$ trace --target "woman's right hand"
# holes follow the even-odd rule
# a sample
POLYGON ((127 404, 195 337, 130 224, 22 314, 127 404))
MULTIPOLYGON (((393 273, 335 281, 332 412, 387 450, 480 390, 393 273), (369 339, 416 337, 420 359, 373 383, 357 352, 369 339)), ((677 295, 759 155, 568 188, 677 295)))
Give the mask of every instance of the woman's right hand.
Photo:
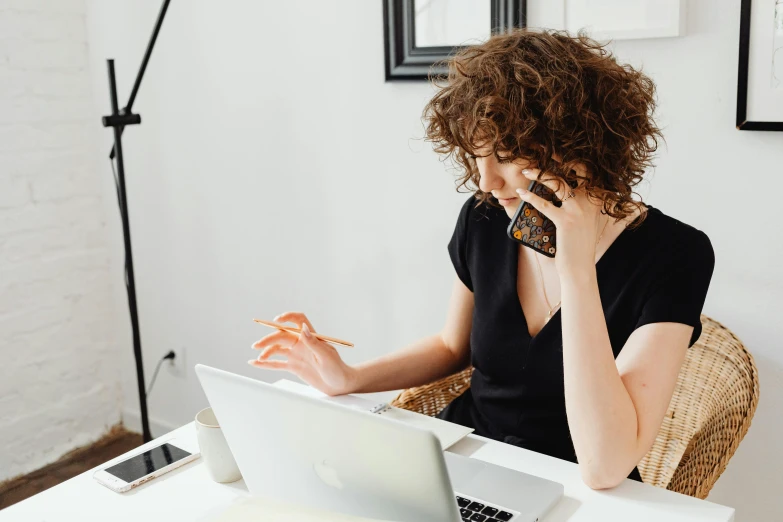
POLYGON ((312 334, 315 330, 305 314, 297 312, 287 312, 274 317, 274 322, 283 323, 292 322, 302 329, 301 335, 284 331, 277 331, 266 336, 253 344, 252 348, 262 350, 257 359, 250 360, 249 364, 259 368, 289 371, 313 387, 331 396, 351 393, 355 385, 356 370, 343 361, 334 346, 318 339, 312 334), (273 360, 269 358, 275 355, 284 356, 285 360, 273 360))

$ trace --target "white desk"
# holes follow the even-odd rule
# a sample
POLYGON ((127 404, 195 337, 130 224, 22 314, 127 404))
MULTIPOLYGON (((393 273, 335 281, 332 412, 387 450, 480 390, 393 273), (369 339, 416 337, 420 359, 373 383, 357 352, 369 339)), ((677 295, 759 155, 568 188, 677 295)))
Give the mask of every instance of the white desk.
MULTIPOLYGON (((225 485, 212 482, 201 458, 196 461, 123 494, 114 493, 96 482, 89 471, 0 512, 0 522, 83 521, 197 521, 215 517, 234 503, 249 495, 243 481, 225 485)), ((595 491, 584 485, 575 464, 477 436, 470 435, 448 450, 560 482, 565 485, 565 497, 541 522, 579 522, 583 521, 618 522, 708 522, 728 522, 734 520, 734 509, 629 480, 610 490, 595 491)), ((190 423, 158 439, 167 439, 173 436, 195 441, 195 426, 190 423)), ((145 445, 151 447, 158 443, 153 441, 145 445)), ((119 457, 110 462, 123 460, 119 457)))

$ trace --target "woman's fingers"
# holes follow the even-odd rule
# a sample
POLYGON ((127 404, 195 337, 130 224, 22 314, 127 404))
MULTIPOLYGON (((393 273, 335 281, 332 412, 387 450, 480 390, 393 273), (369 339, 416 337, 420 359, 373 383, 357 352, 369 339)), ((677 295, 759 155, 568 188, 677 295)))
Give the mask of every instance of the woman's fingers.
POLYGON ((532 181, 536 181, 544 185, 556 194, 559 200, 563 200, 566 196, 568 192, 568 185, 562 180, 550 174, 545 173, 539 178, 540 169, 523 169, 522 172, 525 177, 532 181))
POLYGON ((266 360, 260 361, 256 359, 248 360, 248 364, 256 367, 265 369, 286 370, 291 371, 289 361, 273 360, 266 360))
POLYGON ((314 336, 312 334, 307 325, 305 324, 302 328, 302 332, 301 339, 307 347, 314 351, 318 358, 322 359, 333 355, 335 350, 335 349, 326 343, 321 341, 314 336))
POLYGON ((304 313, 298 312, 285 312, 275 317, 272 321, 280 323, 292 322, 301 328, 303 324, 307 324, 311 331, 316 332, 312 324, 309 320, 304 313))
POLYGON ((544 214, 555 223, 556 221, 556 216, 561 210, 552 203, 525 189, 517 189, 517 192, 522 200, 527 202, 544 214))
POLYGON ((287 347, 277 344, 275 344, 264 349, 258 357, 259 361, 267 359, 274 355, 282 355, 290 358, 291 352, 291 348, 287 347))
POLYGON ((252 346, 256 348, 263 348, 257 359, 247 361, 249 365, 263 369, 288 371, 323 392, 332 395, 341 393, 347 389, 352 375, 350 369, 342 360, 336 349, 331 345, 318 339, 313 333, 310 325, 304 314, 288 313, 275 318, 276 322, 282 319, 301 324, 301 333, 274 332, 252 346), (271 359, 275 355, 284 357, 284 359, 271 359))
POLYGON ((257 349, 262 349, 275 344, 279 344, 285 346, 292 346, 298 341, 299 335, 285 331, 278 330, 264 337, 252 345, 252 348, 257 349))
POLYGON ((302 327, 302 334, 296 334, 283 331, 278 331, 268 335, 251 346, 255 349, 263 350, 257 360, 263 360, 267 359, 273 355, 282 355, 289 357, 295 355, 300 358, 309 352, 319 358, 323 358, 333 355, 336 350, 330 345, 321 341, 314 336, 305 321, 302 327))

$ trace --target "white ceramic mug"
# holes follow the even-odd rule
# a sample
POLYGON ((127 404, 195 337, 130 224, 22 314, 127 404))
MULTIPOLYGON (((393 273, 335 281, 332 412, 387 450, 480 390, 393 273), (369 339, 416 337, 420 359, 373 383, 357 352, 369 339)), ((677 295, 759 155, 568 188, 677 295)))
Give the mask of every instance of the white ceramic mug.
POLYGON ((197 437, 202 459, 206 462, 210 475, 218 483, 228 483, 236 481, 242 478, 241 474, 211 407, 208 407, 200 411, 196 416, 195 421, 197 432, 197 437))

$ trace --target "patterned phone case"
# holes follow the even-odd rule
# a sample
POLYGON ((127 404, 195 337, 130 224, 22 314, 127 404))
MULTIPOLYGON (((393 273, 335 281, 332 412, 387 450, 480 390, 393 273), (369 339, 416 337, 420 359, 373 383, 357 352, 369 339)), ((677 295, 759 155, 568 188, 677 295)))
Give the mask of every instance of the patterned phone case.
MULTIPOLYGON (((556 231, 554 223, 542 213, 526 202, 523 202, 519 207, 509 225, 507 231, 509 238, 537 251, 548 257, 555 257, 556 251, 556 231)), ((556 201, 555 193, 544 185, 533 181, 527 189, 548 201, 556 201)))

